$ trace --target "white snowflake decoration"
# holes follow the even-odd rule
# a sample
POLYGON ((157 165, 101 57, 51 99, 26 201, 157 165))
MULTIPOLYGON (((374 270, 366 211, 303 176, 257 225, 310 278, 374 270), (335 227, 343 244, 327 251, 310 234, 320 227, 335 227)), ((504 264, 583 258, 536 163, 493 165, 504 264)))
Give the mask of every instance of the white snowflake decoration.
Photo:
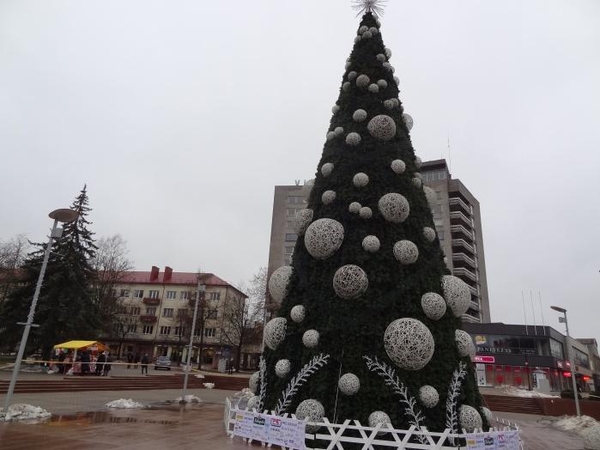
POLYGON ((275 301, 279 303, 283 300, 287 293, 287 288, 293 269, 291 266, 283 266, 274 271, 270 278, 268 286, 269 288, 269 292, 275 301))
POLYGON ((367 207, 361 207, 359 211, 359 216, 363 219, 370 219, 372 216, 372 212, 371 208, 367 207))
POLYGON ((387 424, 391 424, 391 420, 388 414, 382 411, 375 411, 369 415, 368 420, 369 427, 373 428, 380 424, 381 424, 383 429, 387 424))
POLYGON ((313 218, 314 213, 312 209, 301 209, 303 210, 298 210, 292 224, 294 232, 299 236, 303 235, 313 218))
POLYGON ((370 79, 367 75, 363 74, 360 74, 356 79, 356 83, 357 87, 365 88, 366 87, 370 84, 370 79))
POLYGON ((326 137, 327 141, 330 141, 336 137, 336 134, 332 131, 331 131, 327 133, 326 137))
POLYGON ((271 350, 275 350, 279 345, 285 339, 285 335, 287 327, 287 319, 280 317, 271 320, 266 324, 264 332, 264 339, 265 343, 271 350))
POLYGON ((359 145, 361 141, 361 135, 355 132, 350 132, 346 137, 346 142, 348 145, 355 146, 359 145))
POLYGON ((340 108, 339 105, 335 104, 332 108, 332 113, 335 114, 338 112, 339 112, 340 108))
POLYGON ((296 305, 291 309, 290 314, 291 319, 296 323, 300 323, 304 320, 306 311, 304 306, 302 305, 296 305))
POLYGON ((373 137, 384 141, 388 141, 394 137, 396 133, 396 125, 394 121, 390 116, 384 115, 377 115, 370 120, 367 126, 368 131, 373 137))
POLYGON ((489 408, 485 407, 481 407, 481 409, 484 415, 488 422, 491 422, 493 419, 493 414, 491 410, 489 408))
POLYGON ((378 93, 379 91, 379 85, 374 83, 372 83, 371 85, 370 83, 368 90, 372 93, 378 93))
POLYGON ((275 371, 276 375, 280 378, 283 378, 287 376, 290 370, 291 366, 290 361, 286 359, 281 359, 276 363, 275 367, 275 371))
POLYGON ((394 321, 388 326, 384 334, 384 345, 387 353, 391 360, 402 369, 411 370, 420 370, 430 361, 433 355, 435 347, 433 336, 428 328, 421 322, 412 318, 402 318, 394 321))
POLYGON ((260 375, 258 371, 253 373, 249 380, 249 388, 251 392, 256 394, 257 389, 260 376, 260 375))
POLYGON ((342 134, 343 134, 344 130, 343 127, 337 127, 334 129, 334 134, 335 132, 336 136, 338 136, 342 134))
POLYGON ((358 74, 356 73, 358 72, 353 71, 349 72, 347 77, 349 81, 350 81, 354 80, 357 76, 358 74))
POLYGON ((332 172, 334 168, 334 164, 329 162, 324 164, 323 165, 321 168, 321 173, 324 177, 328 177, 332 172))
POLYGON ((459 354, 461 357, 474 356, 476 352, 475 346, 471 337, 468 333, 462 330, 455 330, 455 338, 459 354))
POLYGON ((387 59, 385 55, 383 54, 377 54, 376 56, 377 60, 383 63, 384 61, 385 63, 387 59))
POLYGON ((344 237, 344 228, 342 224, 334 219, 324 218, 317 220, 310 225, 305 232, 304 241, 306 248, 310 255, 317 259, 325 259, 335 253, 341 247, 344 237))
POLYGON ((365 121, 368 115, 366 111, 362 109, 357 109, 353 114, 353 120, 357 122, 360 122, 365 121))
POLYGON ((427 186, 423 186, 423 190, 425 194, 428 203, 431 210, 435 209, 437 205, 437 195, 435 191, 431 188, 427 186))
POLYGON ((422 161, 420 157, 416 156, 415 161, 415 167, 418 169, 420 169, 422 165, 422 161))
POLYGON ((449 275, 442 276, 441 284, 443 292, 443 295, 454 316, 459 317, 467 311, 470 305, 471 297, 470 291, 468 286, 464 281, 457 277, 449 275))
POLYGON ((388 193, 381 197, 378 203, 379 210, 385 219, 394 223, 401 223, 409 216, 410 208, 408 201, 405 197, 398 193, 388 193))
POLYGON ((406 265, 412 264, 416 262, 419 255, 419 251, 416 245, 412 242, 408 240, 402 240, 395 243, 393 247, 393 252, 395 257, 401 264, 406 265))
POLYGON ((352 213, 356 214, 359 213, 359 212, 362 207, 362 205, 358 202, 351 202, 349 206, 349 212, 352 213))
POLYGON ((332 190, 328 190, 323 193, 321 198, 323 203, 326 205, 330 204, 335 200, 336 196, 336 192, 332 190))
POLYGON ((378 86, 382 89, 383 89, 387 88, 388 84, 386 80, 382 79, 381 79, 377 81, 378 86))
POLYGON ((467 405, 461 405, 459 413, 459 418, 460 424, 462 429, 466 430, 468 433, 472 433, 476 429, 481 429, 483 424, 482 419, 479 413, 476 409, 471 406, 467 405))
MULTIPOLYGON (((308 418, 308 421, 313 422, 321 422, 325 414, 325 410, 322 404, 318 401, 314 399, 308 399, 301 402, 298 406, 295 412, 297 419, 302 420, 308 418)), ((306 429, 307 432, 313 432, 317 431, 319 427, 314 425, 312 426, 307 426, 306 429)))
POLYGON ((370 235, 364 238, 362 242, 362 246, 364 250, 369 252, 372 253, 377 252, 380 248, 380 242, 379 240, 376 236, 370 235))
POLYGON ((424 227, 423 230, 423 235, 428 242, 432 242, 435 240, 436 234, 435 230, 433 228, 429 227, 424 227))
POLYGON ((446 303, 443 298, 443 297, 436 293, 428 292, 421 297, 421 306, 426 316, 430 319, 434 320, 438 320, 443 317, 446 312, 447 308, 446 303))
POLYGON ((363 269, 356 265, 344 265, 335 272, 333 279, 333 284, 334 290, 338 296, 344 299, 353 299, 358 297, 366 291, 368 287, 368 278, 363 269))
POLYGON ((391 167, 394 172, 398 174, 401 174, 405 172, 406 167, 405 163, 401 160, 400 159, 396 159, 391 162, 391 167))
POLYGON ((353 178, 353 183, 355 187, 360 187, 358 188, 365 187, 369 182, 369 178, 367 174, 360 172, 356 174, 355 174, 353 178))
POLYGON ((383 102, 385 108, 389 110, 392 110, 395 106, 394 102, 392 100, 388 99, 383 102))
POLYGON ((303 334, 302 341, 304 346, 308 348, 314 348, 318 345, 319 339, 320 336, 318 331, 311 329, 312 330, 308 330, 303 334))
POLYGON ((420 178, 414 177, 412 180, 413 185, 418 188, 420 188, 422 186, 422 182, 420 178))
POLYGON ((424 406, 428 408, 433 408, 438 404, 439 400, 439 395, 436 389, 432 386, 428 385, 423 385, 419 390, 419 399, 424 406))
POLYGON ((338 386, 341 392, 346 395, 354 395, 359 391, 360 387, 360 382, 359 378, 355 375, 351 373, 346 373, 340 377, 338 382, 338 386))
POLYGON ((313 179, 309 179, 311 180, 306 181, 301 190, 302 195, 305 200, 308 199, 314 186, 315 180, 313 179))
POLYGON ((351 83, 349 82, 344 82, 342 85, 342 90, 345 92, 349 92, 351 89, 351 83))

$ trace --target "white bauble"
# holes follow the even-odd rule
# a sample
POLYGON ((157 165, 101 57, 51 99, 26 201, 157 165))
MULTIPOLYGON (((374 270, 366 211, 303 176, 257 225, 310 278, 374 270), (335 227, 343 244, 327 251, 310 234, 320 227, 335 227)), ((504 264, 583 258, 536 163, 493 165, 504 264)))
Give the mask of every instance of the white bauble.
POLYGON ((394 223, 401 223, 408 218, 410 211, 409 203, 405 197, 398 193, 388 193, 381 197, 378 203, 379 210, 385 219, 394 223))
POLYGON ((332 131, 331 131, 327 133, 326 138, 327 141, 330 141, 336 137, 336 134, 332 131))
POLYGON ((359 212, 362 207, 362 206, 360 203, 356 202, 352 202, 349 206, 349 212, 354 213, 354 214, 359 213, 359 212))
POLYGON ((415 161, 415 167, 418 169, 420 169, 422 165, 422 161, 420 157, 416 156, 415 161))
POLYGON ((370 83, 368 90, 372 93, 377 93, 379 92, 379 88, 378 84, 372 83, 371 85, 370 83))
POLYGON ((433 408, 438 404, 439 400, 439 395, 436 389, 432 386, 428 385, 423 385, 419 390, 419 399, 424 406, 428 408, 433 408))
POLYGON ((384 62, 387 60, 386 56, 383 54, 377 54, 376 57, 378 61, 383 63, 384 62))
MULTIPOLYGON (((325 414, 325 410, 322 404, 318 401, 314 399, 308 399, 301 402, 296 409, 295 414, 297 419, 303 421, 307 418, 309 422, 321 422, 325 414)), ((310 433, 316 431, 321 427, 313 425, 312 426, 308 425, 310 426, 306 426, 306 431, 310 433)))
POLYGON ((386 80, 382 79, 381 79, 377 81, 378 86, 382 89, 383 89, 387 88, 388 84, 386 80))
POLYGON ((384 334, 384 344, 387 354, 398 367, 408 370, 421 370, 431 359, 435 349, 435 345, 433 336, 428 328, 421 321, 411 318, 402 318, 394 321, 388 326, 384 334))
POLYGON ((387 47, 385 48, 384 49, 385 54, 388 59, 391 58, 392 54, 392 51, 388 48, 387 47))
POLYGON ((423 179, 423 177, 421 173, 417 172, 416 172, 412 175, 416 178, 417 178, 422 181, 423 179))
POLYGON ((392 73, 396 72, 395 71, 395 68, 388 62, 384 62, 382 65, 385 69, 392 73))
POLYGON ((378 251, 380 247, 380 242, 379 240, 376 236, 370 235, 364 238, 362 242, 362 246, 364 250, 373 253, 378 251))
POLYGON ((312 330, 308 330, 303 334, 302 341, 304 346, 308 348, 314 348, 318 345, 320 336, 318 331, 311 329, 312 330))
POLYGON ((421 306, 426 316, 430 319, 434 320, 438 320, 443 317, 446 312, 447 308, 446 303, 443 298, 443 297, 436 293, 428 292, 421 297, 421 306))
POLYGON ((349 82, 344 82, 342 85, 342 90, 345 92, 349 92, 351 89, 351 83, 349 82))
POLYGON ((423 190, 425 194, 428 203, 431 210, 435 209, 437 205, 437 195, 435 191, 431 188, 427 186, 423 186, 423 190))
POLYGON ((471 337, 468 333, 462 330, 455 330, 455 338, 459 354, 461 357, 474 356, 476 352, 475 346, 471 337))
POLYGON ((351 67, 351 62, 349 61, 345 63, 345 68, 346 70, 351 67))
POLYGON ((459 317, 467 311, 470 305, 471 295, 468 285, 464 281, 457 277, 449 275, 442 276, 441 284, 444 298, 455 316, 459 317))
POLYGON ((357 76, 358 74, 356 73, 358 72, 353 71, 349 72, 347 77, 349 81, 350 81, 354 80, 357 76))
POLYGON ((357 109, 353 114, 353 120, 357 122, 360 122, 365 121, 368 115, 366 111, 362 109, 357 109))
POLYGON ((481 429, 483 424, 482 419, 478 411, 474 407, 467 405, 461 405, 459 412, 459 420, 461 428, 465 430, 466 432, 471 433, 476 429, 481 429))
POLYGON ((489 424, 493 419, 493 414, 492 412, 489 408, 485 407, 481 407, 481 410, 483 413, 489 424))
POLYGON ((405 164, 402 160, 398 159, 397 159, 392 161, 390 166, 395 173, 400 174, 404 173, 406 168, 405 164))
POLYGON ((391 100, 394 104, 395 107, 397 107, 401 104, 400 103, 399 99, 394 97, 395 98, 391 98, 391 100))
POLYGON ((359 145, 361 141, 361 135, 355 132, 350 132, 346 137, 346 142, 348 145, 355 146, 359 145))
POLYGON ((399 86, 399 81, 400 83, 399 77, 395 76, 393 78, 395 83, 396 83, 397 86, 399 86))
POLYGON ((331 190, 328 190, 323 193, 321 198, 323 203, 323 204, 327 205, 332 203, 335 199, 336 195, 335 191, 331 190))
POLYGON ((368 287, 368 278, 366 272, 358 266, 349 264, 341 267, 335 272, 333 279, 333 284, 334 290, 338 296, 344 299, 353 299, 358 297, 366 291, 368 287))
POLYGON ((295 217, 293 221, 292 227, 295 233, 299 236, 303 235, 307 228, 311 222, 313 217, 313 209, 303 209, 297 211, 295 217))
POLYGON ((412 264, 416 262, 419 255, 419 251, 416 245, 412 242, 408 240, 402 240, 395 243, 393 247, 393 252, 395 257, 401 264, 406 265, 412 264))
POLYGON ((294 268, 290 266, 282 266, 275 271, 271 276, 268 284, 270 296, 277 302, 280 303, 285 297, 287 293, 287 287, 294 268))
POLYGON ((368 422, 369 427, 374 428, 381 423, 382 427, 380 428, 386 428, 386 424, 391 424, 391 420, 388 414, 382 411, 375 411, 369 415, 368 422))
POLYGON ((302 305, 296 305, 291 309, 290 314, 291 319, 296 323, 300 323, 304 320, 306 311, 304 306, 302 305))
POLYGON ((335 132, 336 136, 338 136, 342 134, 343 134, 344 130, 343 127, 337 127, 334 129, 334 134, 335 132))
POLYGON ((256 394, 260 377, 260 375, 258 371, 253 373, 249 380, 249 387, 250 391, 256 394))
POLYGON ((305 233, 304 240, 306 248, 310 255, 317 259, 325 259, 335 253, 341 247, 344 237, 344 228, 341 223, 333 219, 325 218, 317 220, 310 224, 305 233))
POLYGON ((332 107, 332 113, 335 114, 338 112, 339 112, 340 108, 337 104, 332 107))
POLYGON ((284 341, 287 327, 287 319, 280 317, 271 319, 265 326, 264 333, 264 338, 265 344, 272 350, 274 350, 284 341))
POLYGON ((384 141, 388 141, 394 137, 396 133, 396 125, 394 121, 390 116, 384 115, 377 115, 370 120, 367 126, 368 131, 373 137, 384 141))
POLYGON ((366 87, 370 84, 370 79, 367 75, 363 74, 360 74, 356 79, 356 83, 357 87, 365 88, 366 87))
POLYGON ((360 27, 358 31, 359 34, 362 34, 369 30, 369 27, 368 27, 364 25, 360 27))
POLYGON ((372 216, 372 212, 371 208, 367 207, 361 207, 359 211, 359 216, 363 219, 370 219, 372 216))
POLYGON ((412 180, 413 185, 418 188, 420 188, 422 186, 422 182, 420 178, 414 177, 412 180))
POLYGON ((323 165, 321 168, 321 173, 324 177, 328 177, 332 172, 334 168, 334 164, 329 162, 324 164, 323 165))
POLYGON ((389 110, 392 110, 395 106, 394 102, 392 100, 388 99, 383 102, 384 107, 389 110))
POLYGON ((428 242, 432 242, 435 240, 436 234, 435 230, 433 228, 429 227, 424 227, 423 230, 423 235, 428 242))
POLYGON ((290 370, 291 366, 291 364, 289 360, 285 359, 281 359, 276 363, 275 367, 275 371, 276 375, 280 378, 283 378, 287 376, 290 370))
POLYGON ((366 31, 366 32, 362 34, 362 38, 365 39, 366 39, 372 38, 372 33, 370 31, 366 31))
POLYGON ((373 36, 379 33, 378 29, 376 27, 371 27, 370 26, 369 31, 373 36))
POLYGON ((351 373, 346 373, 340 377, 338 382, 338 386, 341 392, 346 395, 354 395, 359 391, 360 387, 360 382, 359 378, 355 375, 351 373))
POLYGON ((306 181, 301 190, 301 194, 304 199, 307 200, 310 196, 312 190, 314 186, 315 180, 313 179, 309 179, 311 180, 306 181))
POLYGON ((353 178, 353 183, 355 187, 360 187, 358 188, 365 187, 369 182, 369 178, 367 174, 360 172, 356 174, 355 174, 353 178))
POLYGON ((357 43, 361 41, 362 37, 359 35, 360 36, 356 36, 354 40, 355 43, 357 43))

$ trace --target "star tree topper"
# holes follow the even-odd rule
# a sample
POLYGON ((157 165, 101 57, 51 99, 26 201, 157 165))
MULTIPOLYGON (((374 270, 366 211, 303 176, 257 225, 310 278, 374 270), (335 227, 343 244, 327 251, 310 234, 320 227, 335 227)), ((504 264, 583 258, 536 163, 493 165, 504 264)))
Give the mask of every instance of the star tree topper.
POLYGON ((358 11, 357 17, 370 12, 376 17, 381 17, 383 14, 385 5, 387 2, 387 0, 352 0, 352 8, 358 11))

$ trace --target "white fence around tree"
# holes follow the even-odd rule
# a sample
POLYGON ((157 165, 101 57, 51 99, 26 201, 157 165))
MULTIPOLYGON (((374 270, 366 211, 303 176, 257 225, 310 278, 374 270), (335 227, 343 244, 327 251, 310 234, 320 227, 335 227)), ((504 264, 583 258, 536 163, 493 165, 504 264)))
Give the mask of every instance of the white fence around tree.
POLYGON ((418 450, 456 450, 456 448, 474 450, 485 449, 522 450, 523 446, 520 437, 520 430, 516 424, 496 418, 495 427, 486 432, 462 433, 453 433, 448 429, 442 432, 430 432, 426 428, 418 429, 412 426, 407 430, 394 429, 379 425, 375 427, 364 426, 358 421, 347 420, 340 424, 332 423, 325 418, 320 422, 301 422, 293 415, 276 416, 267 412, 260 413, 255 410, 238 409, 226 398, 224 417, 225 430, 230 437, 241 436, 248 444, 259 441, 264 445, 278 447, 285 450, 345 450, 344 444, 360 445, 363 450, 395 449, 418 450), (304 432, 304 441, 294 438, 292 427, 288 427, 288 431, 292 430, 287 437, 280 436, 270 437, 261 425, 272 419, 280 424, 283 420, 291 423, 298 422, 306 426, 308 430, 319 428, 316 432, 304 432), (243 420, 251 420, 245 430, 241 425, 243 420), (259 420, 252 421, 252 417, 259 420))

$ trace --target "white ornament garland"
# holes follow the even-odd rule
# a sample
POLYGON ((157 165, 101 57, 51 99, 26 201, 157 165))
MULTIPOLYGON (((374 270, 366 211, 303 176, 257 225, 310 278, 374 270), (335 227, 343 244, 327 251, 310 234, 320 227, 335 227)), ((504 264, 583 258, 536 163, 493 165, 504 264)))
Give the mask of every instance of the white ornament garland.
POLYGON ((424 294, 421 298, 421 306, 426 316, 430 319, 434 320, 438 320, 443 317, 446 312, 447 308, 446 303, 443 298, 443 297, 436 293, 430 292, 424 294))
POLYGON ((467 311, 470 305, 471 297, 470 291, 468 286, 464 281, 457 277, 449 275, 442 276, 441 284, 444 298, 455 316, 459 317, 467 311))
POLYGON ((423 235, 428 242, 432 242, 435 240, 436 234, 435 230, 433 228, 429 227, 424 227, 423 230, 423 235))
POLYGON ((349 212, 352 213, 356 214, 359 213, 359 212, 362 207, 362 205, 358 202, 351 202, 349 206, 349 212))
POLYGON ((294 268, 290 266, 282 266, 273 273, 270 278, 268 286, 270 295, 275 301, 279 303, 283 300, 287 293, 287 287, 294 268))
POLYGON ((397 159, 392 161, 390 166, 393 171, 398 174, 402 174, 404 173, 406 168, 406 164, 401 160, 397 159))
POLYGON ((360 172, 356 174, 355 174, 353 178, 353 183, 355 187, 360 187, 358 188, 365 187, 369 182, 369 178, 367 174, 360 172))
POLYGON ((351 373, 346 373, 340 377, 338 382, 338 386, 341 392, 346 395, 354 395, 359 391, 360 387, 360 380, 355 374, 351 373))
POLYGON ((335 200, 336 196, 336 192, 332 190, 326 190, 322 195, 321 199, 323 204, 327 205, 332 203, 335 200))
POLYGON ((296 323, 300 323, 304 320, 306 311, 304 306, 302 305, 296 305, 291 309, 290 314, 291 319, 296 323))
POLYGON ((325 259, 335 253, 341 247, 344 237, 344 228, 341 223, 333 219, 325 218, 317 220, 308 226, 304 237, 304 241, 306 248, 310 255, 317 259, 325 259))
POLYGON ((471 433, 476 429, 481 429, 483 424, 482 419, 478 411, 474 407, 467 405, 461 405, 459 412, 459 419, 462 430, 463 428, 466 432, 471 433))
POLYGON ((419 254, 418 248, 412 241, 406 240, 402 240, 395 243, 393 247, 393 252, 395 257, 401 264, 406 265, 412 264, 416 262, 418 258, 419 254))
POLYGON ((349 264, 341 267, 335 272, 333 279, 333 286, 334 290, 338 296, 344 299, 353 299, 358 297, 366 291, 368 287, 368 279, 367 275, 363 269, 356 265, 349 264))
POLYGON ((297 211, 295 217, 293 221, 292 227, 295 233, 299 236, 303 235, 313 218, 314 213, 312 209, 303 209, 297 211))
POLYGON ((276 375, 280 378, 283 378, 287 376, 291 368, 291 364, 289 360, 285 359, 281 359, 276 363, 275 367, 275 371, 276 375))
POLYGON ((435 345, 433 336, 428 328, 423 323, 416 319, 410 318, 402 318, 396 320, 389 324, 384 334, 384 345, 387 353, 391 360, 402 369, 411 370, 421 370, 431 359, 435 349, 435 345))
POLYGON ((323 164, 321 168, 321 173, 324 177, 328 177, 332 172, 334 168, 334 164, 329 162, 324 164, 323 164))
POLYGON ((371 208, 367 207, 361 207, 359 211, 359 216, 363 219, 370 219, 372 216, 372 212, 371 208))
POLYGON ((320 334, 317 330, 311 329, 312 330, 308 330, 303 334, 302 341, 304 346, 308 348, 314 348, 318 346, 320 334))
POLYGON ((350 132, 346 137, 346 142, 348 145, 355 146, 359 145, 361 141, 361 135, 355 132, 350 132))
POLYGON ((377 115, 370 120, 367 126, 368 131, 373 137, 384 141, 388 141, 394 137, 396 133, 396 125, 394 121, 390 116, 384 115, 377 115))
POLYGON ((356 122, 361 122, 365 120, 368 116, 367 112, 366 111, 362 109, 357 109, 353 114, 353 120, 356 122))
POLYGON ((362 242, 362 246, 364 250, 369 252, 372 253, 377 252, 380 248, 380 243, 379 239, 375 236, 373 235, 369 235, 364 238, 362 242))
POLYGON ((265 344, 272 350, 274 350, 284 341, 287 327, 287 319, 280 317, 271 320, 266 324, 264 332, 264 338, 265 344))
POLYGON ((465 357, 470 356, 470 357, 475 356, 476 351, 475 346, 471 337, 468 333, 462 330, 457 329, 455 332, 455 338, 457 345, 458 352, 461 357, 465 357))
POLYGON ((436 389, 432 386, 428 385, 423 385, 419 390, 418 396, 421 402, 425 407, 429 408, 433 408, 438 404, 439 400, 439 394, 436 389))
POLYGON ((400 223, 407 219, 411 210, 407 199, 399 193, 388 193, 381 197, 378 203, 379 210, 385 219, 394 223, 400 223))

